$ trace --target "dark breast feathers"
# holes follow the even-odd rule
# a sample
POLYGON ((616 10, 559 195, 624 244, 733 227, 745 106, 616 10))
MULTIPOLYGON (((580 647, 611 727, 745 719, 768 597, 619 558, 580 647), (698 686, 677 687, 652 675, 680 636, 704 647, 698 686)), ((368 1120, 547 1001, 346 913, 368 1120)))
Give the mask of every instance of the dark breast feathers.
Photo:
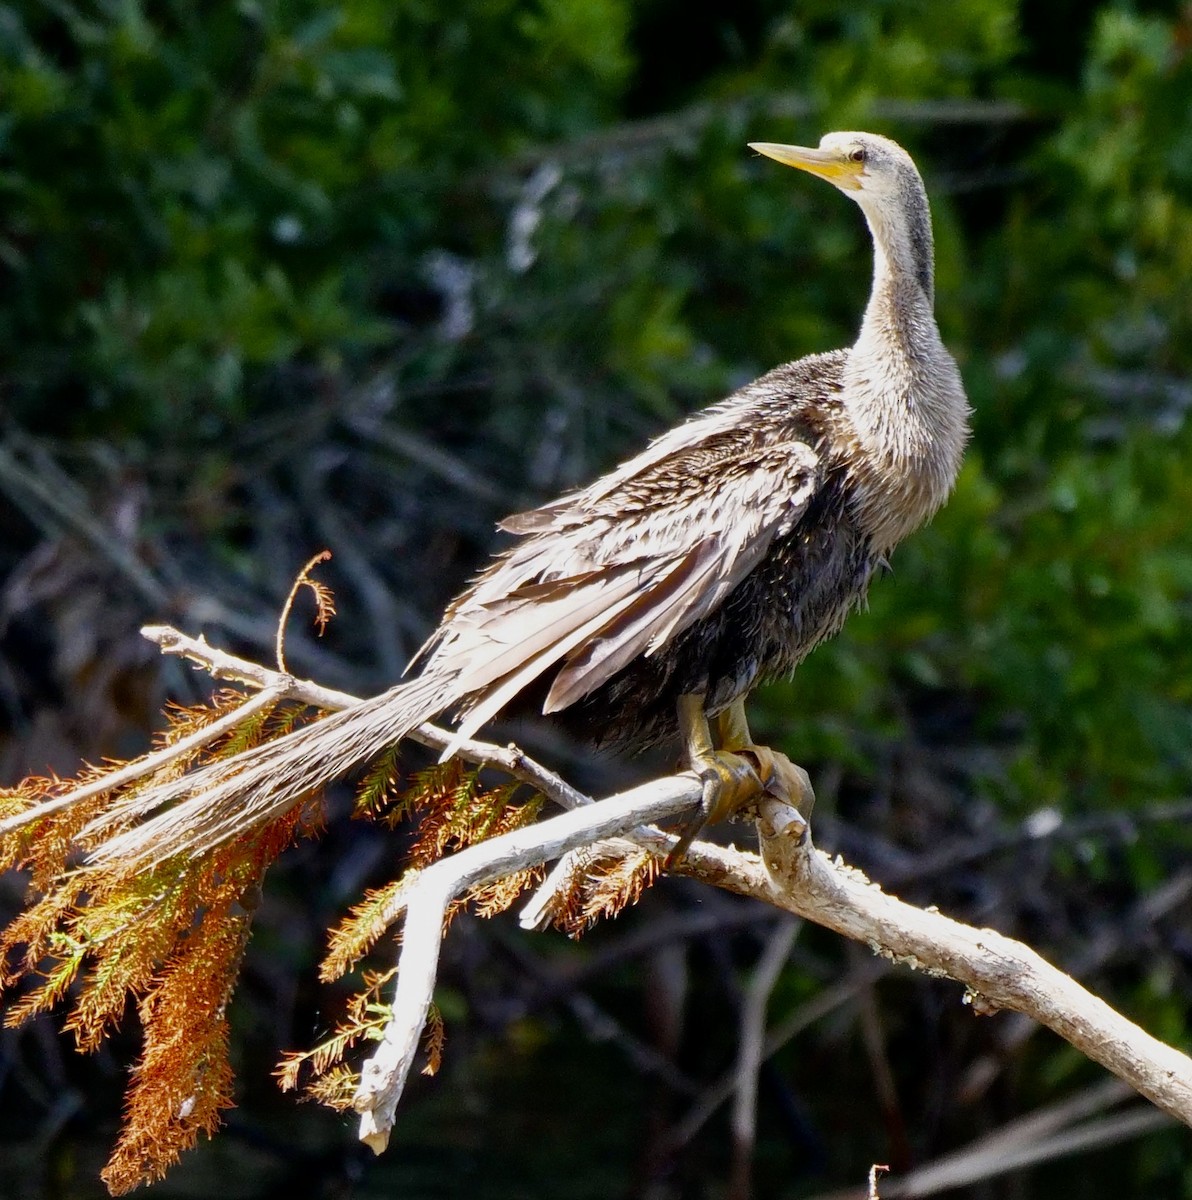
POLYGON ((801 360, 777 369, 652 443, 643 453, 588 487, 502 524, 521 537, 450 607, 430 646, 425 672, 459 698, 460 737, 466 737, 500 710, 532 701, 578 735, 604 745, 640 748, 674 735, 676 699, 682 694, 706 694, 708 712, 715 713, 765 679, 787 674, 816 644, 835 633, 864 594, 875 559, 849 508, 846 454, 849 440, 838 395, 844 351, 801 360))

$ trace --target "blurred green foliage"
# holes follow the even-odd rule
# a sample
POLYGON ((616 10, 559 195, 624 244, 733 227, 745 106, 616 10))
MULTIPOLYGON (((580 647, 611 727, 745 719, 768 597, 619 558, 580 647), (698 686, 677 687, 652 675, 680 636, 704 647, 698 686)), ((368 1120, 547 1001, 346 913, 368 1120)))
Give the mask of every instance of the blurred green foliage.
MULTIPOLYGON (((595 473, 653 433, 779 361, 850 342, 869 286, 870 248, 856 210, 827 188, 750 156, 747 139, 813 142, 828 128, 871 127, 902 140, 922 164, 934 202, 940 324, 964 371, 975 413, 975 439, 955 497, 930 529, 912 539, 841 638, 760 698, 761 719, 806 761, 833 760, 865 772, 918 727, 924 702, 951 714, 943 737, 974 754, 975 787, 1012 811, 1141 805, 1192 785, 1192 431, 1192 15, 1184 3, 830 0, 693 6, 674 0, 253 0, 195 5, 179 0, 56 0, 0 6, 0 405, 19 423, 66 438, 104 438, 134 460, 180 451, 198 479, 217 474, 230 430, 328 395, 348 397, 381 372, 394 383, 397 421, 451 446, 508 491, 533 500, 595 473), (525 459, 551 421, 552 460, 525 459)), ((1140 851, 1131 870, 1154 878, 1156 864, 1140 851)), ((1158 997, 1155 1020, 1179 1021, 1158 997)))

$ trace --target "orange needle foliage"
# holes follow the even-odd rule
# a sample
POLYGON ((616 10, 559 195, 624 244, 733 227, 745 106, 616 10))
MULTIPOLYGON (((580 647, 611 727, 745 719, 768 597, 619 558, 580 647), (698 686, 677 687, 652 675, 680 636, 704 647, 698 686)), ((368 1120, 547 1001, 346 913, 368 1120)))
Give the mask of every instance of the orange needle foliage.
MULTIPOLYGON (((30 901, 0 935, 0 987, 13 998, 4 1015, 10 1027, 67 1002, 66 1025, 81 1052, 95 1051, 135 1002, 143 1032, 144 1050, 130 1078, 122 1130, 102 1177, 114 1195, 160 1178, 201 1133, 212 1135, 232 1100, 228 1015, 265 872, 287 845, 317 829, 319 809, 309 806, 199 857, 177 855, 145 869, 87 862, 95 841, 137 821, 135 798, 141 790, 282 735, 304 716, 301 706, 283 703, 253 712, 205 745, 183 749, 165 765, 48 812, 0 838, 0 870, 15 867, 30 873, 30 901)), ((454 850, 527 824, 539 814, 541 797, 521 797, 522 784, 482 788, 477 772, 453 760, 416 775, 403 785, 395 749, 381 756, 360 782, 354 815, 391 824, 416 817, 416 833, 399 878, 362 898, 332 935, 321 978, 332 982, 356 968, 400 917, 402 893, 415 872, 454 850)), ((342 1059, 355 1045, 378 1037, 391 1012, 381 993, 394 970, 367 970, 333 1034, 311 1050, 288 1055, 278 1071, 283 1088, 293 1088, 307 1067, 309 1095, 338 1109, 350 1105, 359 1073, 342 1059)), ((77 780, 31 779, 0 793, 0 820, 25 814, 128 766, 118 763, 86 770, 77 780)), ((246 701, 242 691, 218 692, 209 705, 174 711, 158 751, 231 714, 246 701)), ((539 875, 527 870, 485 887, 459 902, 486 916, 506 909, 539 875)), ((445 1035, 441 1019, 431 1019, 427 1040, 428 1069, 437 1068, 445 1035)))

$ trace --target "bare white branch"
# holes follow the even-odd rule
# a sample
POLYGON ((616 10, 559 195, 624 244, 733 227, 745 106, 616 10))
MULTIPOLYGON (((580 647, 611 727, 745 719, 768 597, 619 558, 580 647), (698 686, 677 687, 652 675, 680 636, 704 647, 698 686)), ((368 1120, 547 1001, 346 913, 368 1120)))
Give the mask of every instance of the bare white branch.
MULTIPOLYGON (((890 961, 960 981, 985 1012, 1004 1007, 1029 1014, 1109 1069, 1165 1111, 1192 1126, 1192 1060, 1144 1032, 1027 947, 992 930, 974 928, 934 912, 926 912, 886 894, 862 874, 814 850, 799 812, 778 801, 764 800, 758 824, 764 858, 700 842, 692 846, 677 872, 777 906, 859 941, 890 961)), ((632 791, 471 847, 426 869, 409 892, 393 1017, 379 1050, 366 1065, 356 1099, 361 1138, 378 1152, 387 1144, 400 1094, 415 1056, 433 991, 444 916, 450 902, 473 886, 555 858, 581 846, 633 832, 641 825, 690 811, 699 800, 699 785, 688 775, 653 782, 632 791)))
MULTIPOLYGON (((360 703, 358 697, 283 673, 237 657, 168 626, 146 626, 140 632, 167 654, 187 658, 216 678, 261 689, 259 694, 203 729, 65 794, 51 798, 0 821, 0 837, 96 795, 116 789, 152 773, 185 754, 216 739, 257 712, 283 699, 295 700, 328 711, 337 711, 360 703)), ((457 756, 476 765, 495 767, 527 784, 564 809, 592 803, 590 798, 511 744, 503 747, 469 738, 456 745, 457 756)), ((451 733, 427 722, 411 731, 410 738, 440 752, 454 739, 451 733)))
POLYGON ((452 900, 476 886, 558 857, 575 848, 630 831, 639 825, 691 812, 700 801, 703 788, 693 775, 682 775, 659 780, 644 786, 469 847, 424 869, 404 897, 406 916, 392 1016, 378 1049, 364 1066, 354 1105, 361 1117, 359 1137, 378 1154, 387 1146, 397 1104, 418 1048, 431 1002, 446 911, 452 900))
MULTIPOLYGON (((327 711, 339 711, 360 703, 360 698, 313 682, 292 677, 210 646, 204 638, 193 638, 169 626, 145 626, 141 631, 144 637, 158 645, 162 653, 187 658, 217 678, 261 688, 282 687, 284 696, 327 711)), ((455 742, 455 735, 430 723, 424 723, 409 734, 410 738, 440 752, 453 742, 459 758, 477 765, 491 765, 526 783, 563 808, 572 808, 591 803, 591 799, 553 772, 536 762, 513 745, 503 747, 472 739, 455 742)))
POLYGON ((740 853, 717 863, 714 872, 721 885, 764 900, 865 944, 892 961, 965 983, 969 1000, 982 1012, 1006 1008, 1029 1015, 1124 1080, 1158 1107, 1192 1126, 1192 1060, 1141 1029, 1025 945, 990 929, 977 929, 933 911, 925 911, 889 896, 859 873, 812 849, 802 817, 778 801, 764 801, 758 825, 764 865, 740 853))
MULTIPOLYGON (((863 943, 889 961, 960 981, 976 1011, 1011 1009, 1050 1028, 1169 1114, 1192 1126, 1192 1060, 1146 1033, 1024 945, 989 929, 976 929, 932 911, 924 911, 888 895, 861 874, 813 849, 800 813, 780 801, 764 799, 758 807, 762 857, 704 843, 693 844, 677 872, 768 903, 863 943)), ((405 894, 405 932, 392 1020, 378 1051, 366 1066, 356 1099, 362 1138, 378 1151, 387 1142, 395 1108, 421 1036, 433 990, 445 913, 453 900, 473 887, 605 839, 620 837, 665 853, 673 839, 641 826, 692 811, 700 798, 700 785, 688 774, 660 780, 592 806, 590 799, 516 749, 468 741, 459 750, 468 761, 500 767, 571 811, 469 848, 422 871, 405 894)), ((357 698, 284 676, 161 626, 143 631, 166 652, 189 657, 217 677, 237 680, 268 692, 249 704, 290 697, 329 710, 355 704, 357 698)), ((447 731, 425 724, 413 736, 440 751, 453 739, 447 731)), ((78 792, 47 802, 58 806, 78 798, 78 792)))
POLYGON ((283 678, 279 677, 278 681, 268 684, 260 692, 218 719, 169 745, 135 760, 63 795, 54 797, 0 821, 0 836, 10 833, 44 817, 97 795, 112 791, 158 770, 177 758, 205 745, 242 724, 246 719, 285 698, 287 691, 283 678))

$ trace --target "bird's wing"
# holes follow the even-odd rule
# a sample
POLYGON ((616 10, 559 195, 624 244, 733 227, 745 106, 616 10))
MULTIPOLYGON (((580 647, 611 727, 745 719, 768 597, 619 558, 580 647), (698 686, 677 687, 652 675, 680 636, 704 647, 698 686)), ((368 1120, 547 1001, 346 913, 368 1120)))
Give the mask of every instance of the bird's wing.
POLYGON ((777 367, 749 383, 725 399, 692 415, 689 419, 655 438, 643 451, 584 488, 527 511, 508 516, 498 523, 500 529, 517 534, 529 534, 557 527, 558 519, 579 511, 588 511, 607 498, 616 499, 619 493, 639 479, 648 478, 654 470, 724 438, 733 439, 758 419, 774 420, 775 403, 786 414, 801 399, 831 404, 840 389, 842 373, 849 354, 845 349, 807 356, 777 367))
POLYGON ((687 500, 681 507, 652 514, 648 523, 659 527, 642 540, 656 561, 663 546, 674 555, 668 570, 640 592, 635 604, 622 611, 579 648, 569 651, 548 695, 543 711, 559 711, 602 685, 640 654, 653 655, 698 621, 714 612, 762 559, 775 538, 790 531, 806 509, 822 478, 819 455, 803 441, 769 447, 760 459, 729 470, 710 487, 711 480, 701 480, 698 500, 687 500))
POLYGON ((628 483, 649 474, 652 470, 694 448, 712 441, 719 435, 731 434, 740 424, 742 404, 748 397, 748 388, 740 393, 699 413, 657 437, 641 452, 579 491, 570 493, 531 510, 510 515, 498 523, 500 529, 517 534, 535 533, 555 527, 559 518, 579 508, 590 510, 594 504, 616 493, 628 483))
POLYGON ((539 511, 529 534, 487 572, 447 612, 428 669, 449 675, 455 695, 470 701, 458 735, 467 738, 533 680, 558 666, 544 711, 561 710, 599 687, 639 654, 654 654, 696 621, 714 611, 760 560, 775 537, 793 528, 818 487, 822 473, 819 453, 793 432, 782 441, 758 438, 737 419, 730 429, 717 420, 698 437, 686 436, 661 455, 652 450, 589 488, 539 511))

